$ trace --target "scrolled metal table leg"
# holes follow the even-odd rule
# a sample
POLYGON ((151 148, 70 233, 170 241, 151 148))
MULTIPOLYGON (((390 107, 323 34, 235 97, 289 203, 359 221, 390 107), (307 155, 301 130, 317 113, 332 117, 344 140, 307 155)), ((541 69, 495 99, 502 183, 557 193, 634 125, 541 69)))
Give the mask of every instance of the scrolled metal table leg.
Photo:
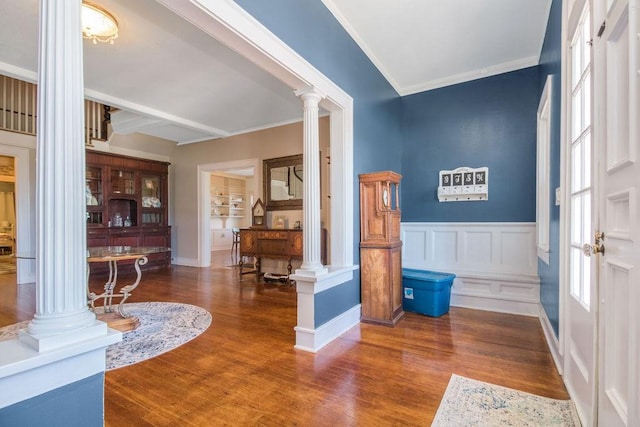
POLYGON ((122 297, 122 299, 117 309, 118 313, 123 317, 129 317, 123 310, 123 306, 125 302, 128 298, 133 290, 139 285, 141 278, 142 272, 140 266, 147 264, 148 260, 147 256, 143 256, 136 259, 134 263, 134 267, 137 273, 137 277, 134 283, 129 285, 123 286, 119 292, 122 297))

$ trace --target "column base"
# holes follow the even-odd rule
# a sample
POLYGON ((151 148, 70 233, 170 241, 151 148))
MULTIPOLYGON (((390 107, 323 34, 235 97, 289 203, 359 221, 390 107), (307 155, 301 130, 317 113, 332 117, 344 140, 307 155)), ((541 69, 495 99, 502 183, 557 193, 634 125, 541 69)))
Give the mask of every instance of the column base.
POLYGON ((328 273, 329 269, 319 263, 315 264, 305 264, 303 263, 299 269, 296 269, 295 274, 296 275, 308 277, 317 277, 328 273))
POLYGON ((33 335, 25 330, 20 330, 18 337, 20 342, 39 352, 49 351, 87 341, 91 339, 106 336, 108 332, 108 328, 106 324, 96 320, 92 325, 82 328, 66 332, 44 336, 40 335, 33 335))

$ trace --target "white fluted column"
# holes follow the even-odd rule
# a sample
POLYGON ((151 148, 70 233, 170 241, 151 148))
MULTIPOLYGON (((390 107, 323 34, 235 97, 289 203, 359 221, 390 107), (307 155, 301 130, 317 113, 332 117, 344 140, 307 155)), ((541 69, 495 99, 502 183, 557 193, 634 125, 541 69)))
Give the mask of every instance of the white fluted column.
POLYGON ((107 333, 106 325, 96 321, 94 314, 88 309, 86 291, 86 260, 85 173, 83 60, 81 26, 81 0, 40 0, 40 40, 38 88, 36 220, 36 314, 20 339, 40 351, 46 350, 107 333))
POLYGON ((319 105, 322 95, 313 89, 305 89, 296 93, 304 101, 303 138, 303 261, 300 269, 296 270, 296 274, 315 275, 328 272, 321 262, 321 229, 320 206, 320 174, 319 151, 319 131, 318 120, 319 105))

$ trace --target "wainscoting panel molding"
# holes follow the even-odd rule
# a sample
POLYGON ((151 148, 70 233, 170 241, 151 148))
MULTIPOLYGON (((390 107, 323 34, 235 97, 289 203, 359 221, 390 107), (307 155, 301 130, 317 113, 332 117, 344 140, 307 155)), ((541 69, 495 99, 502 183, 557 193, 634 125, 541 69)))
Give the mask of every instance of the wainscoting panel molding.
POLYGON ((456 274, 451 297, 451 305, 456 306, 534 316, 539 317, 539 278, 537 273, 536 230, 535 223, 401 223, 401 230, 403 243, 402 258, 403 267, 447 272, 456 274))

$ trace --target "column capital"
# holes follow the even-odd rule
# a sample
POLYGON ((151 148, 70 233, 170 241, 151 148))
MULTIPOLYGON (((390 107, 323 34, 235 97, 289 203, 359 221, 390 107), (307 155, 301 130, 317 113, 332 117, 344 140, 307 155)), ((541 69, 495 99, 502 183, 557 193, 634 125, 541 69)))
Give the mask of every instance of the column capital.
POLYGON ((326 97, 326 95, 318 90, 314 87, 307 87, 300 89, 294 91, 295 95, 299 97, 304 101, 311 101, 316 100, 314 101, 319 102, 326 97))

